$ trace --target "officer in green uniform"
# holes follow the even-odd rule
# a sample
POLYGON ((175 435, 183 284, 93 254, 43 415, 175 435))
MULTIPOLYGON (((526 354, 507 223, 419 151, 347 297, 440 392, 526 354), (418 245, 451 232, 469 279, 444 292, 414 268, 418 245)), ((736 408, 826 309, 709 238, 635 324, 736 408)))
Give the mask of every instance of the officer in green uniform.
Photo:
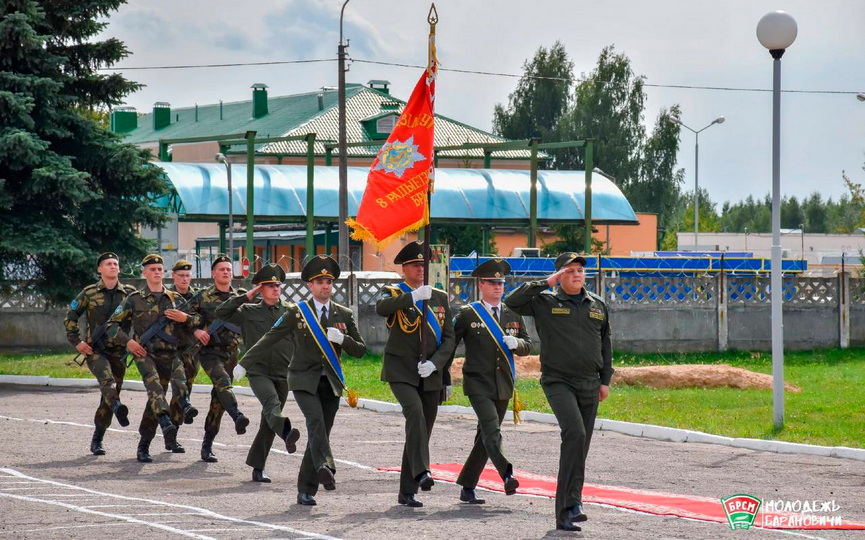
POLYGON ((288 395, 287 369, 291 358, 292 348, 290 342, 278 347, 270 347, 270 354, 261 354, 256 358, 250 358, 249 351, 270 329, 286 310, 289 304, 281 299, 281 286, 287 274, 279 265, 268 265, 263 267, 254 275, 252 282, 256 287, 245 293, 239 293, 217 307, 215 314, 219 319, 240 325, 244 344, 247 350, 241 362, 233 370, 234 380, 238 380, 247 375, 251 389, 262 404, 262 414, 258 432, 248 453, 246 464, 253 468, 252 481, 270 483, 271 479, 264 472, 266 461, 276 434, 286 443, 286 450, 290 453, 295 453, 300 431, 292 428, 289 419, 281 414, 288 395), (252 303, 258 293, 262 299, 256 303, 252 303))
POLYGON ((125 359, 126 353, 124 346, 109 343, 103 328, 102 337, 98 342, 93 342, 93 334, 102 326, 106 325, 109 318, 115 310, 135 288, 131 286, 121 284, 118 279, 120 269, 118 256, 112 252, 106 252, 97 257, 97 271, 100 275, 99 281, 84 288, 71 303, 64 322, 68 340, 85 359, 88 367, 100 385, 101 397, 94 419, 95 430, 91 442, 90 450, 95 455, 104 455, 103 437, 112 420, 113 413, 121 426, 129 426, 127 407, 121 403, 119 397, 126 369, 125 359), (79 318, 86 313, 87 327, 86 339, 82 340, 79 327, 79 318))
MULTIPOLYGON (((139 428, 141 437, 137 452, 138 461, 144 463, 153 461, 148 449, 155 434, 157 421, 162 430, 166 448, 172 448, 176 440, 177 429, 169 415, 169 405, 164 396, 172 377, 185 378, 177 353, 177 325, 197 326, 199 317, 177 310, 178 304, 182 304, 177 294, 165 288, 162 284, 164 273, 163 258, 151 253, 142 260, 142 273, 146 281, 144 287, 130 294, 117 308, 108 323, 107 333, 112 342, 119 345, 123 344, 133 354, 148 395, 148 404, 144 411, 139 428), (132 339, 124 327, 131 320, 132 331, 140 341, 147 334, 165 325, 143 345, 137 339, 132 339)), ((189 400, 185 397, 180 401, 185 413, 189 414, 189 400)), ((185 379, 179 382, 185 389, 185 379)))
POLYGON ((365 345, 357 330, 351 310, 332 301, 333 282, 340 274, 339 265, 328 255, 317 255, 306 263, 301 273, 301 279, 306 282, 313 298, 304 302, 291 305, 268 333, 252 348, 244 359, 242 366, 253 365, 261 357, 267 358, 273 349, 294 345, 294 351, 288 370, 288 384, 306 420, 308 439, 305 453, 299 470, 297 503, 303 505, 316 505, 315 496, 320 483, 328 491, 336 488, 334 474, 336 470, 329 441, 330 434, 345 385, 340 358, 343 351, 352 356, 359 357, 365 353, 365 345))
POLYGON ((456 481, 461 487, 460 500, 473 504, 484 504, 484 500, 476 496, 475 489, 488 458, 492 461, 504 483, 505 494, 515 494, 520 482, 513 476, 513 467, 503 453, 500 427, 514 391, 515 373, 505 349, 512 355, 527 355, 531 348, 531 341, 522 318, 502 303, 506 275, 510 272, 510 264, 502 259, 492 259, 479 265, 471 274, 478 279, 478 288, 483 299, 461 308, 454 322, 456 344, 465 341, 465 360, 463 366, 463 392, 468 398, 478 418, 478 427, 473 447, 456 481), (490 329, 488 323, 498 326, 490 329))
POLYGON ((442 374, 450 360, 455 346, 453 324, 446 292, 424 284, 424 245, 421 241, 407 244, 397 255, 393 263, 401 265, 406 282, 397 285, 384 287, 376 303, 376 313, 386 318, 389 334, 384 353, 381 379, 389 384, 402 409, 406 424, 406 437, 401 468, 398 503, 413 507, 421 507, 422 503, 415 498, 419 487, 426 492, 435 484, 430 474, 429 439, 435 422, 442 388, 442 374), (420 328, 425 336, 424 360, 420 361, 420 328), (418 307, 423 300, 428 300, 428 311, 423 315, 418 307))
MULTIPOLYGON (((185 389, 178 387, 179 379, 173 377, 171 381, 172 395, 170 402, 170 415, 179 432, 180 425, 184 423, 191 424, 198 411, 194 406, 190 408, 189 415, 185 415, 179 401, 185 395, 191 398, 192 388, 199 369, 197 340, 194 338, 192 330, 186 327, 177 328, 178 346, 178 354, 186 380, 185 389)), ((188 303, 193 297, 196 291, 191 285, 191 275, 192 263, 182 259, 178 259, 172 268, 173 291, 178 294, 182 301, 188 303)), ((184 447, 176 440, 172 448, 166 448, 175 453, 185 453, 184 447)))
POLYGON ((233 267, 230 259, 225 255, 218 255, 213 261, 211 271, 214 280, 214 284, 197 292, 191 302, 190 311, 200 315, 200 327, 193 333, 201 344, 199 355, 201 366, 211 379, 212 384, 210 408, 205 420, 204 433, 201 451, 202 461, 215 462, 216 458, 212 450, 212 445, 219 431, 223 413, 227 412, 233 420, 237 434, 245 434, 250 421, 238 408, 238 403, 232 388, 232 371, 237 364, 240 343, 242 339, 241 330, 237 325, 220 320, 215 315, 216 308, 238 292, 246 293, 244 290, 237 291, 231 285, 233 274, 233 267))
POLYGON ((545 279, 526 283, 509 295, 505 301, 506 305, 522 315, 534 317, 540 340, 541 385, 560 426, 561 432, 561 448, 555 508, 557 529, 580 530, 576 523, 587 519, 582 507, 582 491, 585 475, 585 462, 593 431, 598 404, 609 395, 609 386, 613 373, 610 324, 607 307, 601 298, 585 289, 585 258, 574 252, 561 254, 555 261, 556 272, 545 279), (561 285, 554 291, 547 291, 557 283, 561 285))

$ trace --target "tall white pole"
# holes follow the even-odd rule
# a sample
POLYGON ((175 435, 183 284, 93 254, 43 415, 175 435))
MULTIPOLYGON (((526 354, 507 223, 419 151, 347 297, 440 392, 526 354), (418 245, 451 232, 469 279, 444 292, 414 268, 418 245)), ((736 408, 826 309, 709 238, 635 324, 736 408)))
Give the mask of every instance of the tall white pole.
POLYGON ((698 237, 699 210, 699 185, 698 181, 699 175, 699 170, 698 166, 699 162, 698 158, 699 154, 699 132, 695 132, 695 182, 694 205, 694 219, 695 249, 696 250, 699 244, 698 237))
POLYGON ((784 49, 771 51, 773 58, 773 143, 772 170, 772 237, 771 260, 771 319, 773 394, 773 416, 775 429, 780 430, 784 424, 784 370, 783 320, 782 255, 780 225, 780 106, 781 60, 784 49))

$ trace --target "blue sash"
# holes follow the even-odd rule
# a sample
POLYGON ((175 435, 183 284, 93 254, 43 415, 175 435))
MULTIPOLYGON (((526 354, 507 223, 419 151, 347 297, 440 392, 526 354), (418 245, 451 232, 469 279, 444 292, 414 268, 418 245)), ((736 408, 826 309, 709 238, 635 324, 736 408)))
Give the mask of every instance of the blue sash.
POLYGON ((300 313, 310 330, 315 341, 322 353, 326 358, 330 366, 339 379, 343 386, 345 386, 345 380, 339 358, 333 345, 327 338, 326 333, 318 319, 307 302, 299 302, 297 305, 300 313))
MULTIPOLYGON (((428 305, 427 304, 426 321, 432 330, 436 338, 437 346, 440 346, 442 342, 442 329, 437 318, 428 305)), ((408 293, 410 294, 413 289, 403 281, 397 285, 404 293, 408 293)), ((423 312, 422 306, 424 302, 420 301, 415 303, 415 305, 419 313, 423 312)))
POLYGON ((513 380, 516 381, 515 361, 512 350, 504 344, 504 333, 499 323, 494 318, 482 302, 477 301, 468 305, 477 315, 482 322, 501 351, 508 360, 513 380))

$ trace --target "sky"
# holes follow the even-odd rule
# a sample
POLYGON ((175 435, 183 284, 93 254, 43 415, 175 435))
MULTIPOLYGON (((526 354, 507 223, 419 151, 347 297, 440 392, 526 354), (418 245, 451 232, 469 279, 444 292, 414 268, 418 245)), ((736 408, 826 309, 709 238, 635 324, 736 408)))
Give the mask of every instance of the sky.
MULTIPOLYGON (((782 58, 782 89, 845 92, 832 94, 782 93, 781 142, 781 195, 803 197, 815 192, 836 200, 846 192, 841 172, 865 184, 865 103, 857 100, 854 93, 865 92, 865 2, 858 0, 651 0, 532 0, 438 0, 437 50, 442 68, 518 75, 537 49, 561 41, 574 63, 576 76, 592 71, 602 48, 611 45, 629 57, 635 74, 646 76, 646 84, 772 89, 772 58, 756 39, 756 23, 767 12, 784 9, 798 21, 798 37, 782 58)), ((336 60, 341 0, 131 0, 111 17, 103 35, 122 39, 132 54, 116 67, 189 65, 325 59, 336 60)), ((680 104, 682 122, 698 131, 721 115, 727 119, 699 134, 699 183, 717 204, 771 194, 772 117, 771 92, 731 91, 648 87, 644 122, 649 131, 661 109, 680 104)), ((428 1, 349 0, 342 30, 350 42, 349 84, 381 79, 390 80, 392 94, 406 100, 421 73, 420 69, 364 63, 360 60, 419 65, 426 63, 428 1)), ((123 75, 147 86, 126 99, 141 112, 149 112, 154 102, 165 101, 176 107, 251 99, 251 84, 266 83, 271 96, 313 91, 338 84, 336 61, 318 63, 167 70, 127 70, 123 75)), ((436 113, 490 131, 495 104, 506 104, 518 78, 441 71, 437 82, 436 113)), ((685 170, 685 190, 693 193, 695 136, 683 128, 677 164, 685 170)))

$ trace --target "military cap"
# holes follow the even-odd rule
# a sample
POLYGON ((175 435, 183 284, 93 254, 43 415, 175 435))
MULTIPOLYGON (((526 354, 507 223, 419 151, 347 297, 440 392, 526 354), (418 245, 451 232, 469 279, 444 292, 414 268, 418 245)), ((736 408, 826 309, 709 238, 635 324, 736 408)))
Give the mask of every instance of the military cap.
POLYGON ((176 262, 172 268, 172 271, 191 270, 192 268, 192 263, 186 260, 180 259, 176 261, 176 262))
POLYGON ((424 262, 424 243, 419 241, 415 241, 406 245, 396 256, 393 263, 402 265, 420 262, 424 262))
POLYGON ((214 259, 211 266, 211 270, 213 270, 217 264, 224 262, 231 264, 232 262, 230 258, 227 255, 223 254, 218 254, 214 259))
POLYGON ((97 259, 97 266, 101 264, 101 262, 107 259, 114 259, 118 261, 119 263, 119 258, 117 254, 113 252, 106 252, 101 254, 100 254, 97 259))
POLYGON ((142 261, 141 266, 145 266, 153 264, 164 264, 164 260, 160 255, 156 254, 147 254, 142 261))
POLYGON ((340 268, 336 261, 328 255, 321 254, 314 257, 306 263, 301 273, 301 280, 308 282, 321 277, 335 279, 339 277, 340 273, 340 268))
POLYGON ((253 285, 274 283, 277 284, 282 283, 285 279, 286 275, 285 271, 278 265, 274 264, 264 265, 253 277, 252 280, 253 285))
POLYGON ((579 262, 583 266, 585 266, 587 262, 585 258, 581 255, 575 252, 567 252, 558 256, 555 261, 555 268, 558 272, 563 266, 575 262, 579 262))
POLYGON ((500 258, 493 258, 479 265, 473 270, 472 275, 482 280, 499 283, 505 283, 504 277, 510 272, 511 268, 508 262, 500 258))

